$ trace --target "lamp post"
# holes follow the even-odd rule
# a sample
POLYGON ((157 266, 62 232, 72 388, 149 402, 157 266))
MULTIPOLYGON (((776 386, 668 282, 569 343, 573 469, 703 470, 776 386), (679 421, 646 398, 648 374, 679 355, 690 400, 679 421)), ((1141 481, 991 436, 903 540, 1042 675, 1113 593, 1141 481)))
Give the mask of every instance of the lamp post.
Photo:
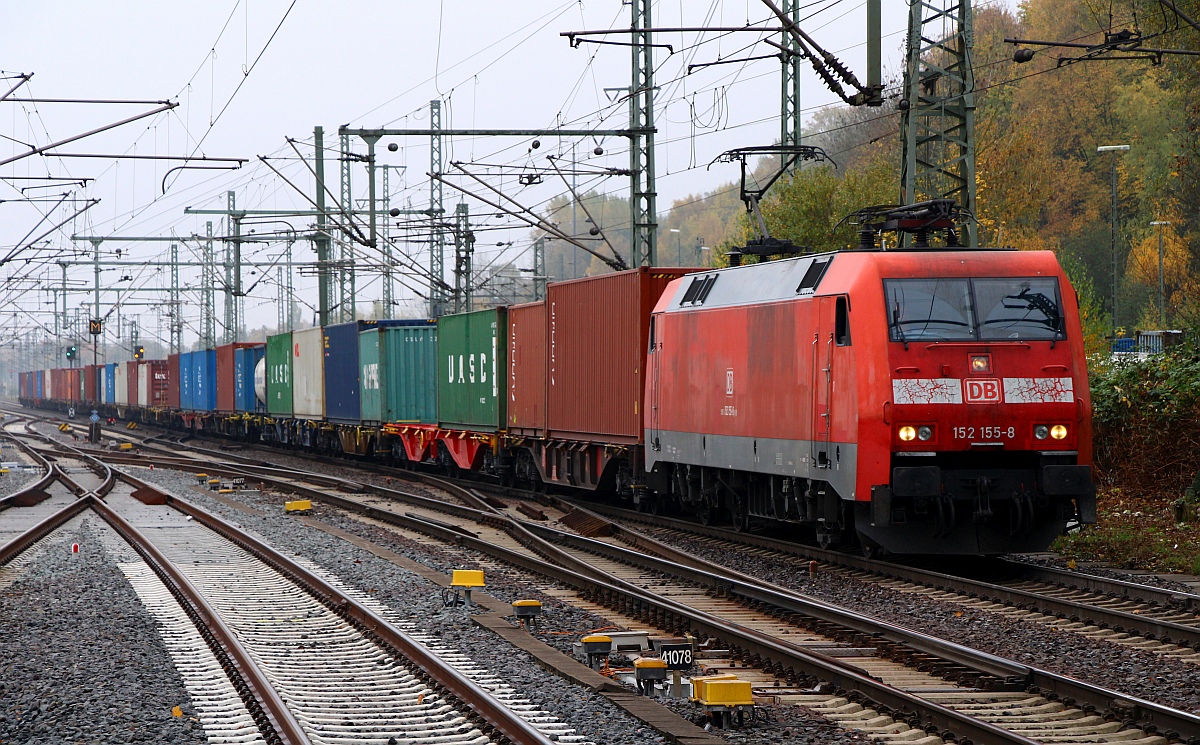
POLYGON ((1159 324, 1160 328, 1165 328, 1165 285, 1164 264, 1163 241, 1163 230, 1164 226, 1169 225, 1170 221, 1153 221, 1150 225, 1158 227, 1158 269, 1159 291, 1159 324))
POLYGON ((1110 225, 1110 245, 1112 268, 1112 323, 1114 331, 1118 328, 1118 262, 1116 246, 1117 204, 1117 184, 1116 157, 1118 153, 1129 151, 1130 145, 1124 145, 1097 146, 1097 153, 1109 152, 1113 154, 1111 166, 1111 202, 1110 225))
POLYGON ((677 242, 677 266, 682 266, 681 255, 681 246, 680 229, 670 228, 669 231, 671 233, 676 234, 677 242))

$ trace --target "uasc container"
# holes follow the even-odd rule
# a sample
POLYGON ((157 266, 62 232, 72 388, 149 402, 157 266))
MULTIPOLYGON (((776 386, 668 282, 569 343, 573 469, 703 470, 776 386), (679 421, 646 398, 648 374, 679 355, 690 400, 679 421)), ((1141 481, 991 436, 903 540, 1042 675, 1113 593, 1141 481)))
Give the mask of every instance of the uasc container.
POLYGON ((266 375, 267 413, 273 416, 291 417, 293 410, 292 354, 292 333, 286 333, 268 337, 266 353, 266 375))
POLYGON ((440 427, 496 432, 505 425, 507 328, 505 308, 501 307, 438 318, 438 415, 440 427))

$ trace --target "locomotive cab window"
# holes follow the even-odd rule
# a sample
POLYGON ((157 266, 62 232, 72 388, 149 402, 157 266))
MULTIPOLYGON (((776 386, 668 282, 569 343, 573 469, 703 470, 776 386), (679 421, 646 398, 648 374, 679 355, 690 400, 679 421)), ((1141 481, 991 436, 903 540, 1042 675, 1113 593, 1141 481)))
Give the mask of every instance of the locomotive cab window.
POLYGON ((835 339, 837 346, 846 346, 850 345, 850 332, 848 318, 849 302, 847 296, 840 296, 836 298, 835 311, 835 339))
POLYGON ((1057 278, 998 278, 972 280, 979 318, 979 338, 993 340, 1014 339, 1033 340, 1053 340, 1062 338, 1063 323, 1057 278))
POLYGON ((889 333, 891 341, 1057 340, 1064 337, 1063 316, 1058 281, 1052 277, 1004 277, 1000 278, 908 279, 888 279, 884 283, 889 333))

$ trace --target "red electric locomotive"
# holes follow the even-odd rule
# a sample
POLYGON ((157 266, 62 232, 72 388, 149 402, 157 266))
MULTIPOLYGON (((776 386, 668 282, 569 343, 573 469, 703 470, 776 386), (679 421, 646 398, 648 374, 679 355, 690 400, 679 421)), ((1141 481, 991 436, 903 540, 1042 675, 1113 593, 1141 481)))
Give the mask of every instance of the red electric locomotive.
POLYGON ((706 272, 677 279, 667 288, 653 313, 646 385, 645 456, 650 488, 708 522, 727 512, 740 529, 753 517, 811 526, 822 546, 857 540, 869 554, 880 549, 905 554, 988 554, 1045 549, 1070 521, 1095 522, 1095 500, 1091 477, 1090 401, 1076 297, 1054 255, 1046 250, 924 249, 842 251, 706 272))

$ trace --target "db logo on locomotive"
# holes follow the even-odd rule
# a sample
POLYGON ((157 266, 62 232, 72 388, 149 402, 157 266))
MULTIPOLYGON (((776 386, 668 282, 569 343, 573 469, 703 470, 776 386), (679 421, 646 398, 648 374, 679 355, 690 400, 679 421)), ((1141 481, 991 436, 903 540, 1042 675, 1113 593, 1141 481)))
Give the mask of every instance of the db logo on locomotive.
POLYGON ((1000 380, 990 379, 982 380, 964 380, 965 398, 967 403, 1001 403, 1000 380))

